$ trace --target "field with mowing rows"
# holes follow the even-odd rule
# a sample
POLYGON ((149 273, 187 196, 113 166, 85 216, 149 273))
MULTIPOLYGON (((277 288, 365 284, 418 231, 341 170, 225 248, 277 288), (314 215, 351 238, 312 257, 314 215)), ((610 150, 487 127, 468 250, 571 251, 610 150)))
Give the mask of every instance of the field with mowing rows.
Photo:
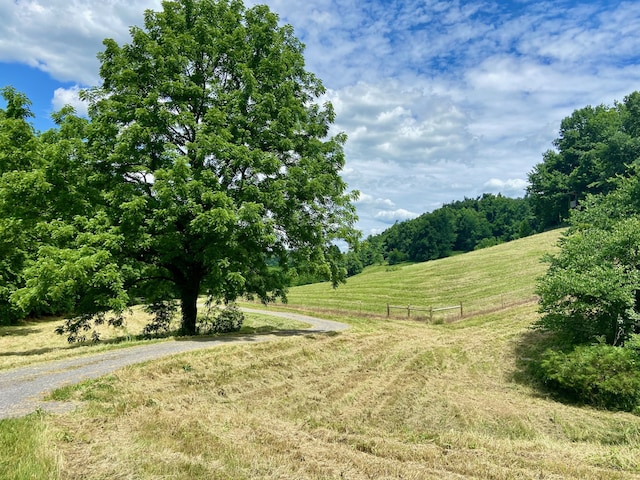
POLYGON ((335 290, 323 284, 292 289, 289 305, 352 325, 346 333, 284 337, 272 342, 248 345, 230 345, 128 367, 110 375, 56 392, 56 398, 82 402, 76 411, 58 415, 39 413, 20 419, 0 421, 0 477, 10 479, 401 479, 640 479, 640 417, 559 403, 529 385, 521 369, 540 335, 528 328, 536 318, 535 280, 546 268, 538 260, 542 253, 552 251, 559 232, 551 232, 453 258, 397 268, 373 267, 335 290), (386 302, 430 306, 464 303, 464 319, 448 318, 431 324, 423 320, 385 317, 386 302))

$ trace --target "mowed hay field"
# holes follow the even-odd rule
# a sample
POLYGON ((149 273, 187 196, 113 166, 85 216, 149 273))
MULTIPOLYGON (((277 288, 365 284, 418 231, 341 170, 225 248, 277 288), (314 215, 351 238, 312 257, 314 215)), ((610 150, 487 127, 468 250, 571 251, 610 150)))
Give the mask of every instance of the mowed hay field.
MULTIPOLYGON (((288 306, 323 311, 349 311, 383 316, 387 315, 387 304, 402 306, 432 307, 437 308, 462 304, 464 313, 471 314, 494 309, 505 305, 531 300, 534 295, 536 278, 544 273, 547 266, 540 261, 543 255, 554 251, 562 230, 555 230, 493 247, 434 261, 416 264, 369 267, 364 273, 348 279, 347 284, 333 289, 329 283, 310 284, 292 289, 288 297, 288 306)), ((392 310, 394 317, 406 316, 406 311, 392 310)))
MULTIPOLYGON (((509 254, 509 246, 522 252, 555 242, 553 232, 470 254, 462 264, 488 283, 492 275, 482 275, 480 265, 491 265, 495 272, 517 271, 517 278, 529 278, 531 286, 525 289, 523 281, 494 278, 512 302, 493 310, 476 293, 481 287, 411 300, 429 305, 433 298, 456 298, 487 313, 469 315, 460 321, 434 324, 416 320, 375 318, 358 314, 359 305, 325 316, 350 323, 351 329, 342 333, 283 337, 269 343, 234 345, 182 355, 121 369, 114 374, 57 392, 56 396, 82 402, 76 411, 58 415, 38 413, 22 419, 0 421, 0 442, 18 439, 9 449, 23 449, 22 472, 45 472, 20 476, 7 472, 3 478, 115 479, 448 479, 477 478, 506 479, 599 479, 640 478, 640 417, 559 403, 528 385, 520 368, 538 335, 528 327, 537 317, 533 294, 535 278, 544 271, 544 264, 527 260, 516 264, 517 256, 509 254), (510 289, 522 292, 520 301, 510 289)), ((421 267, 427 275, 442 278, 455 275, 449 262, 461 262, 464 256, 408 267, 416 280, 421 267)), ((293 290, 291 298, 303 304, 307 287, 293 290)), ((381 281, 378 293, 370 286, 369 296, 385 295, 389 285, 381 281)), ((375 269, 351 280, 364 284, 367 276, 382 274, 375 269)), ((315 293, 310 306, 320 308, 322 299, 315 293)))

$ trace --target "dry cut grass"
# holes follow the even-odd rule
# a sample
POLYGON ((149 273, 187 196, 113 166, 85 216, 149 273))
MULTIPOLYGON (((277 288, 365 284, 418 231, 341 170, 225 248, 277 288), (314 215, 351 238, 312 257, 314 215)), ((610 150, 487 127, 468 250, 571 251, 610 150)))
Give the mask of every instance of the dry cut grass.
POLYGON ((136 336, 142 333, 143 328, 149 320, 149 316, 140 309, 136 307, 127 317, 125 327, 116 329, 106 326, 102 326, 97 329, 103 341, 97 344, 90 342, 71 344, 67 341, 66 336, 56 334, 55 329, 64 322, 59 318, 29 319, 16 326, 0 326, 0 369, 19 367, 47 361, 95 353, 107 349, 133 345, 136 336))
POLYGON ((481 478, 504 479, 613 479, 640 478, 640 418, 629 414, 605 412, 557 403, 517 381, 520 353, 531 337, 528 327, 535 317, 536 304, 525 304, 446 326, 402 321, 377 321, 367 331, 356 329, 339 334, 283 338, 275 342, 225 347, 187 354, 124 369, 109 376, 82 385, 72 395, 86 405, 74 413, 46 417, 52 451, 56 452, 61 478, 68 479, 396 479, 442 479, 481 478))
MULTIPOLYGON (((115 328, 104 325, 97 328, 102 341, 95 343, 90 341, 81 343, 69 344, 66 337, 55 333, 55 328, 63 323, 63 319, 35 319, 27 320, 16 326, 0 326, 0 370, 36 364, 48 361, 93 354, 111 349, 128 347, 144 343, 175 340, 173 336, 157 339, 142 339, 141 335, 144 327, 151 318, 139 307, 134 307, 127 317, 125 325, 121 328, 115 328)), ((305 328, 309 325, 303 323, 257 314, 246 314, 241 333, 265 333, 282 330, 305 328)))

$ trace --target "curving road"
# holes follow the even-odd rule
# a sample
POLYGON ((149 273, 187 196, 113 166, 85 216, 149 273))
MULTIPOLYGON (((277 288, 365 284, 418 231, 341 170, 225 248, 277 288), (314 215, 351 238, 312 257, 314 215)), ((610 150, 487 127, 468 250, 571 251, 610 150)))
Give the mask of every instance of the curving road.
POLYGON ((39 408, 44 410, 56 412, 72 409, 75 405, 69 402, 43 401, 44 395, 57 388, 104 375, 122 367, 174 354, 232 343, 246 343, 272 340, 284 335, 293 335, 341 331, 350 327, 346 324, 288 312, 275 312, 263 310, 243 309, 245 312, 265 314, 304 322, 311 325, 309 329, 280 332, 273 334, 242 335, 216 338, 198 338, 186 340, 180 340, 130 347, 93 355, 49 362, 28 367, 18 368, 0 372, 0 418, 19 417, 30 413, 39 408))

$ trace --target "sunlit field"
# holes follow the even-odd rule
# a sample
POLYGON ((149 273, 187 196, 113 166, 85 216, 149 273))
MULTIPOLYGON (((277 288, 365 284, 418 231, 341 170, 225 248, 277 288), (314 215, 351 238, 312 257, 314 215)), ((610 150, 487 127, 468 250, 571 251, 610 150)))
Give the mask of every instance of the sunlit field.
MULTIPOLYGON (((554 248, 556 232, 440 261, 402 267, 413 275, 413 283, 433 286, 422 298, 417 287, 404 297, 416 305, 445 304, 458 299, 470 308, 462 320, 431 323, 416 319, 375 317, 359 313, 361 306, 353 303, 368 282, 371 303, 383 305, 378 293, 403 279, 400 273, 377 266, 335 291, 326 289, 327 317, 349 323, 353 328, 341 333, 281 337, 272 342, 228 345, 128 367, 104 377, 54 392, 57 399, 79 401, 80 408, 65 414, 37 413, 26 418, 0 421, 0 447, 7 452, 17 437, 22 454, 0 462, 0 467, 25 474, 8 474, 1 478, 111 479, 392 479, 450 479, 473 478, 510 479, 640 479, 640 417, 559 403, 529 384, 523 368, 540 335, 529 328, 538 315, 534 295, 535 278, 545 270, 535 257, 554 248), (475 281, 453 288, 462 270, 474 273, 475 281), (397 280, 381 281, 385 273, 397 280)), ((310 299, 308 309, 322 308, 322 285, 292 289, 291 299, 297 306, 310 299)), ((401 292, 391 292, 388 298, 399 302, 401 292)))
MULTIPOLYGON (((171 331, 165 338, 146 338, 142 335, 144 326, 151 320, 141 307, 135 307, 127 314, 125 325, 121 328, 113 328, 105 325, 97 328, 101 339, 97 344, 91 341, 69 344, 66 336, 56 334, 54 329, 63 323, 63 319, 29 319, 17 326, 0 326, 0 370, 53 360, 96 353, 116 348, 124 348, 145 343, 176 340, 171 331)), ((252 313, 246 315, 242 330, 238 333, 261 333, 307 327, 304 323, 252 313)), ((174 328, 178 328, 178 320, 175 320, 174 328)))
MULTIPOLYGON (((553 252, 562 230, 555 230, 493 247, 434 261, 416 264, 368 267, 364 273, 348 279, 347 284, 333 289, 329 283, 312 284, 292 289, 288 297, 288 306, 308 309, 345 311, 386 316, 388 303, 394 306, 443 307, 463 304, 463 313, 472 314, 530 300, 534 295, 536 278, 542 275, 546 269, 546 264, 540 261, 543 254, 553 252)), ((406 310, 393 309, 393 317, 407 316, 406 310)), ((444 311, 446 315, 451 316, 451 312, 444 311)))

